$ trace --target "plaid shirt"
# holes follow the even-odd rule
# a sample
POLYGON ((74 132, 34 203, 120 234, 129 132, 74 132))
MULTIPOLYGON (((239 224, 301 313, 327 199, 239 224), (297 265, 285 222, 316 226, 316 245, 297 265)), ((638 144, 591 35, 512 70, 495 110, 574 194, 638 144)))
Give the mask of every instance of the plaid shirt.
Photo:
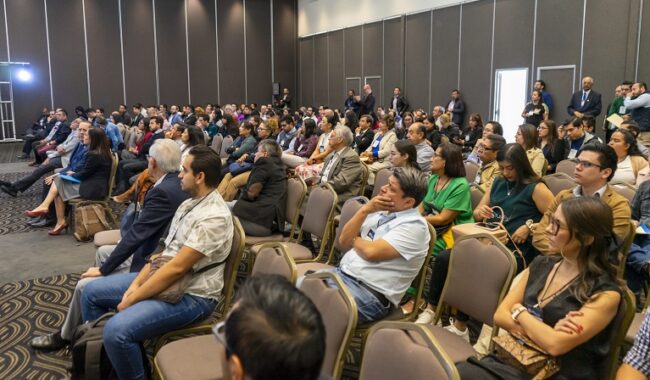
POLYGON ((645 317, 643 322, 635 338, 634 344, 624 359, 624 363, 625 363, 642 373, 647 377, 650 377, 650 312, 645 317))
POLYGON ((650 180, 642 183, 639 187, 632 202, 631 207, 632 215, 632 219, 640 221, 640 222, 650 226, 650 180))

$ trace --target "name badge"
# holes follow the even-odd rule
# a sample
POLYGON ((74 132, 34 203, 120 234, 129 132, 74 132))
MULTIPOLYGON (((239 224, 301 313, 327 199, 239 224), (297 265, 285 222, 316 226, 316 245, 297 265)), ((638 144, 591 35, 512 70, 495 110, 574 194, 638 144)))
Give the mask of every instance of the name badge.
POLYGON ((465 136, 465 141, 469 141, 470 140, 470 136, 468 135, 465 136))
POLYGON ((568 156, 568 159, 572 159, 576 157, 577 151, 576 149, 571 149, 568 156))
POLYGON ((374 230, 370 229, 367 234, 367 238, 368 237, 372 240, 374 240, 375 233, 374 230))
POLYGON ((375 140, 375 141, 372 146, 374 147, 378 147, 380 143, 380 142, 379 140, 375 140))
POLYGON ((618 113, 621 114, 621 115, 626 113, 626 107, 624 106, 620 106, 619 109, 618 113))
POLYGON ((481 173, 479 172, 477 172, 476 179, 475 177, 474 183, 478 185, 480 185, 481 181, 481 173))
POLYGON ((286 140, 281 140, 280 145, 283 146, 284 145, 286 140))

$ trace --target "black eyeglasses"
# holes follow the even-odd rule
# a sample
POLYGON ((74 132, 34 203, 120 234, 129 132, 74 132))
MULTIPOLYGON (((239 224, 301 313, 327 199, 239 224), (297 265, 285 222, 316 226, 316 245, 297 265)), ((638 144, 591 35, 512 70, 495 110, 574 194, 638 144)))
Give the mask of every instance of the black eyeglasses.
POLYGON ((576 158, 574 161, 576 164, 576 166, 581 166, 586 169, 593 167, 597 167, 601 169, 603 169, 603 167, 601 165, 582 160, 576 158))
POLYGON ((557 219, 552 215, 550 215, 549 218, 550 233, 554 236, 558 234, 560 229, 568 229, 568 227, 564 225, 557 219))

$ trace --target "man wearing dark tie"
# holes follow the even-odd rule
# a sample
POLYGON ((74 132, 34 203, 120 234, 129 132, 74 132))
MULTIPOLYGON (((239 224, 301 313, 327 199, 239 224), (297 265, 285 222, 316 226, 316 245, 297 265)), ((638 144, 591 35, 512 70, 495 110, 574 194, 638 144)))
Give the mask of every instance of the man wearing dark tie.
POLYGON ((593 82, 593 78, 587 76, 582 79, 582 90, 575 92, 572 96, 571 101, 567 109, 568 115, 580 118, 587 116, 597 117, 601 112, 602 107, 601 96, 602 95, 592 90, 593 82))

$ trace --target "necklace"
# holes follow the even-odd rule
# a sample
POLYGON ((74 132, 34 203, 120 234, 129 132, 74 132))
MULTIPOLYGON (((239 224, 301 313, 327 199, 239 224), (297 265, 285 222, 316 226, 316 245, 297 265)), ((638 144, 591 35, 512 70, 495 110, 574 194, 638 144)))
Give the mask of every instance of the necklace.
POLYGON ((557 273, 565 260, 563 259, 556 268, 550 280, 544 290, 544 291, 540 297, 538 297, 538 302, 532 308, 539 308, 541 304, 548 300, 554 298, 558 294, 565 290, 567 288, 578 278, 580 274, 577 275, 567 282, 560 288, 548 296, 545 296, 554 280, 557 273))
POLYGON ((508 196, 510 196, 515 187, 514 185, 511 189, 510 184, 510 182, 508 181, 506 181, 507 193, 508 196))

